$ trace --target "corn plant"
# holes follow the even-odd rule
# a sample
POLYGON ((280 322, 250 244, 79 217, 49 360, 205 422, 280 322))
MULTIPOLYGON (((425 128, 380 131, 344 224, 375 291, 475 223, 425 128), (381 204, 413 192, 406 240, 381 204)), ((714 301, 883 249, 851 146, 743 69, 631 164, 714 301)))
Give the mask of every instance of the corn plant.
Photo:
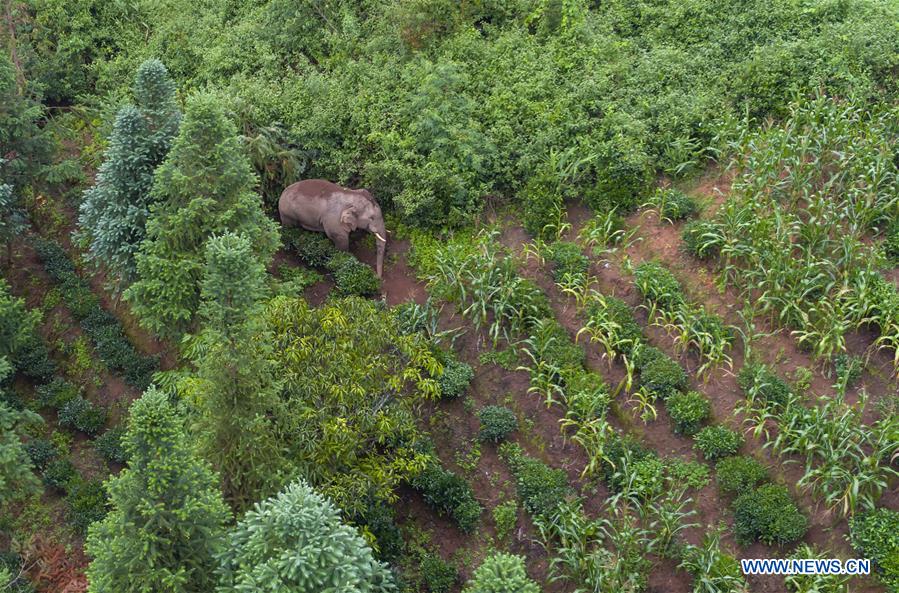
POLYGON ((881 251, 866 240, 866 234, 879 231, 895 214, 899 204, 899 192, 894 191, 899 174, 893 114, 888 111, 872 111, 825 96, 792 106, 790 116, 783 122, 751 131, 744 122, 734 135, 731 166, 737 171, 731 196, 709 225, 691 240, 698 253, 717 251, 721 259, 719 286, 733 285, 749 299, 757 299, 760 313, 769 315, 774 324, 790 329, 797 340, 824 360, 846 350, 846 335, 865 323, 878 327, 880 334, 873 347, 893 351, 895 368, 899 373, 899 298, 878 272, 883 264, 881 251))
MULTIPOLYGON (((785 582, 788 590, 792 593, 849 593, 849 576, 836 574, 799 575, 786 575, 785 582)), ((834 557, 831 552, 822 552, 807 544, 801 544, 791 556, 791 559, 828 559, 834 557)))
POLYGON ((597 214, 586 223, 578 233, 578 242, 586 246, 596 258, 613 254, 619 250, 627 250, 633 243, 643 239, 634 237, 639 230, 639 226, 627 230, 622 219, 617 213, 616 207, 597 214))
POLYGON ((734 558, 721 550, 720 538, 724 527, 720 526, 706 533, 700 546, 686 545, 682 555, 682 560, 678 567, 687 570, 693 577, 693 593, 748 593, 749 589, 747 584, 741 573, 738 561, 734 558))

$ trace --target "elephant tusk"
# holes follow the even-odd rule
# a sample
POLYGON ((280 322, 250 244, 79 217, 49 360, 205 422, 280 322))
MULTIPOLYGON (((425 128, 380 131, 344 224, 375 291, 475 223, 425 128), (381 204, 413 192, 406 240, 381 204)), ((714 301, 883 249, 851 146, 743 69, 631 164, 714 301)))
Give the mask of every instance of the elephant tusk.
POLYGON ((375 232, 373 233, 377 238, 377 239, 381 241, 386 243, 386 239, 384 238, 379 234, 375 232))

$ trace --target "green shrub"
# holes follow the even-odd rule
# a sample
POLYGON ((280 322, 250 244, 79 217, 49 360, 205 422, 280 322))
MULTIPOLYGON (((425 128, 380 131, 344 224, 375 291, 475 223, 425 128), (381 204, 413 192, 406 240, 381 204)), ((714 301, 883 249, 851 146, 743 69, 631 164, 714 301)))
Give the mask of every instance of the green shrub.
POLYGON ((711 471, 708 465, 699 462, 689 461, 684 461, 678 458, 665 458, 666 474, 677 484, 683 483, 692 488, 699 490, 708 485, 711 479, 710 476, 711 471))
POLYGON ((542 462, 524 455, 520 447, 512 443, 506 443, 500 446, 500 453, 509 465, 516 480, 517 492, 524 505, 525 509, 533 515, 540 515, 549 514, 572 493, 565 472, 560 469, 553 469, 542 462))
POLYGON ((42 477, 45 484, 49 487, 63 493, 67 491, 73 481, 77 479, 77 473, 75 467, 68 458, 61 458, 49 463, 42 473, 42 477))
POLYGON ((538 238, 549 238, 554 236, 558 231, 564 209, 563 198, 558 189, 557 181, 552 173, 544 166, 540 172, 530 177, 521 193, 523 204, 523 224, 526 231, 532 236, 538 238))
POLYGON ((737 540, 741 545, 748 545, 757 540, 769 545, 790 543, 802 538, 807 530, 808 520, 799 510, 784 485, 766 484, 753 491, 745 492, 734 501, 734 529, 737 540))
POLYGON ((751 397, 779 405, 785 405, 792 393, 790 386, 765 365, 757 363, 747 363, 739 372, 737 378, 738 385, 747 397, 751 397))
POLYGON ((513 411, 503 406, 485 406, 478 414, 481 425, 479 433, 479 438, 484 441, 489 441, 495 443, 505 440, 508 435, 517 429, 517 419, 513 411))
POLYGON ((646 364, 639 368, 640 374, 640 382, 651 394, 664 400, 687 387, 688 381, 687 375, 681 366, 667 355, 663 355, 649 360, 646 364))
POLYGON ((97 480, 90 480, 84 481, 76 480, 69 490, 67 497, 69 520, 73 525, 78 533, 85 534, 89 525, 96 521, 103 519, 106 515, 108 501, 106 491, 101 481, 97 480))
POLYGON ((461 477, 452 472, 445 469, 435 461, 412 480, 412 486, 421 493, 425 501, 434 508, 441 515, 451 516, 463 532, 469 533, 473 531, 479 520, 482 508, 475 498, 471 485, 461 477))
POLYGON ((719 255, 721 242, 720 232, 717 227, 713 222, 702 220, 695 220, 686 224, 683 229, 681 235, 686 251, 692 256, 701 260, 713 259, 719 255))
POLYGON ((766 467, 755 459, 747 456, 732 456, 721 459, 716 465, 716 475, 718 486, 722 492, 738 494, 748 492, 755 488, 759 483, 768 481, 768 472, 766 467))
POLYGON ((356 259, 353 255, 345 252, 338 252, 330 258, 326 266, 329 271, 333 274, 336 290, 343 295, 370 296, 379 294, 381 286, 380 280, 372 268, 356 259))
POLYGON ((50 357, 49 349, 43 339, 35 333, 20 345, 13 358, 17 370, 29 378, 43 382, 49 381, 57 371, 57 365, 50 357))
POLYGON ((495 552, 486 557, 482 563, 475 571, 473 577, 463 589, 463 593, 540 593, 540 587, 532 580, 528 576, 525 569, 525 561, 523 557, 500 552, 495 552))
POLYGON ((656 453, 633 437, 629 435, 622 436, 616 433, 606 442, 605 452, 606 454, 601 463, 603 481, 614 491, 620 490, 623 485, 622 474, 619 469, 625 461, 635 463, 645 459, 657 457, 656 453))
POLYGON ((636 285, 644 299, 654 304, 663 311, 672 311, 683 305, 685 300, 680 283, 668 269, 658 262, 650 261, 639 264, 634 271, 636 285))
POLYGON ((646 205, 650 206, 658 211, 660 218, 674 222, 695 216, 699 210, 699 206, 695 199, 681 191, 673 188, 658 188, 646 205))
POLYGON ((81 390, 77 385, 58 377, 49 383, 39 386, 36 391, 38 405, 43 408, 50 408, 55 410, 59 410, 67 403, 81 396, 81 390))
POLYGON ((441 397, 445 399, 454 399, 464 394, 474 377, 474 370, 470 365, 464 362, 453 359, 450 359, 444 366, 443 374, 439 377, 438 381, 441 397))
POLYGON ((885 508, 879 508, 872 511, 858 514, 850 519, 850 539, 853 546, 861 555, 873 560, 879 577, 890 592, 899 592, 899 512, 885 508))
POLYGON ((591 420, 605 416, 612 399, 608 386, 600 374, 576 367, 563 370, 562 375, 565 386, 568 413, 578 420, 583 421, 591 420))
POLYGON ((297 228, 284 228, 282 232, 283 242, 296 251, 299 257, 309 266, 321 268, 326 266, 330 260, 338 251, 331 241, 324 234, 297 228))
POLYGON ((455 566, 444 560, 437 554, 428 552, 421 556, 420 565, 421 578, 430 593, 447 593, 456 583, 458 579, 458 572, 455 566))
POLYGON ((678 392, 670 396, 666 401, 666 407, 675 425, 675 431, 686 436, 692 436, 698 432, 702 424, 709 418, 711 411, 711 405, 708 399, 700 393, 693 391, 687 392, 678 392))
POLYGON ((587 309, 588 325, 594 325, 604 333, 608 334, 609 345, 615 353, 630 355, 635 348, 643 343, 644 339, 641 327, 637 322, 630 306, 622 300, 615 297, 605 297, 601 299, 592 299, 587 309))
POLYGON ((87 400, 79 396, 63 404, 58 413, 59 425, 75 429, 85 433, 89 436, 95 436, 101 431, 106 422, 106 411, 101 407, 87 400))
POLYGON ((735 454, 739 449, 743 442, 743 438, 741 434, 722 426, 709 426, 699 431, 694 437, 695 442, 694 447, 700 451, 708 461, 712 461, 735 454))
POLYGON ((567 276, 586 275, 589 269, 589 259, 583 254, 579 245, 575 243, 563 241, 558 241, 548 245, 548 258, 553 264, 552 274, 555 280, 559 281, 567 276))
POLYGON ((93 444, 96 451, 108 461, 120 464, 126 463, 128 459, 128 455, 126 450, 123 445, 123 440, 125 433, 125 429, 121 426, 117 426, 107 430, 101 435, 94 440, 93 444))
POLYGON ((497 538, 503 541, 511 533, 518 521, 518 505, 513 499, 499 504, 493 509, 492 514, 494 520, 497 538))
POLYGON ((890 225, 884 235, 884 251, 887 257, 895 264, 899 264, 899 218, 890 225))
POLYGON ((862 357, 841 353, 834 358, 834 367, 838 383, 848 388, 853 386, 857 382, 861 376, 864 368, 864 361, 862 357))
POLYGON ((58 457, 59 452, 53 443, 45 439, 39 438, 29 440, 25 445, 25 450, 37 470, 42 471, 53 461, 58 457))

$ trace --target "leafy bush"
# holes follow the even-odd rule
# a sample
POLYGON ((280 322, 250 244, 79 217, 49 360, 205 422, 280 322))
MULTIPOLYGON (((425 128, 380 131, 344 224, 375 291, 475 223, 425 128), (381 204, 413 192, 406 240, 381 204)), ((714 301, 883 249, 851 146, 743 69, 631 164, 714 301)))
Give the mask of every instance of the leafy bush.
POLYGON ((87 528, 94 522, 103 519, 106 515, 108 501, 106 491, 101 481, 97 480, 89 480, 85 481, 77 480, 69 490, 67 497, 69 521, 73 524, 77 532, 83 535, 87 532, 87 528))
POLYGON ((612 398, 607 384, 599 373, 588 371, 582 368, 575 367, 566 369, 561 373, 565 386, 565 394, 568 411, 573 417, 581 421, 586 421, 605 417, 612 398))
POLYGON ((681 235, 684 246, 687 252, 694 257, 701 260, 713 259, 718 257, 720 250, 720 232, 717 227, 713 222, 702 220, 695 220, 686 224, 683 229, 681 235))
POLYGON ((850 537, 853 547, 863 556, 874 560, 880 579, 889 591, 899 591, 899 512, 884 508, 879 508, 872 511, 858 514, 850 519, 850 537))
POLYGON ((124 446, 123 441, 125 434, 125 429, 121 426, 116 426, 107 430, 101 435, 94 440, 93 445, 97 452, 108 461, 123 464, 127 462, 128 458, 127 451, 124 446))
POLYGON ((639 264, 634 271, 636 285, 644 299, 664 311, 672 311, 684 304, 685 300, 680 283, 668 269, 658 262, 650 261, 639 264))
POLYGON ((41 316, 38 310, 27 309, 24 299, 13 297, 5 280, 0 277, 0 357, 7 359, 14 369, 33 379, 46 380, 55 372, 55 366, 49 355, 46 345, 37 331, 41 316))
POLYGON ((518 520, 518 505, 513 499, 499 504, 492 511, 497 537, 500 540, 504 540, 514 528, 518 520))
POLYGON ((58 416, 60 425, 78 430, 90 436, 96 436, 105 425, 107 414, 103 408, 85 399, 81 395, 67 402, 59 409, 58 416))
POLYGON ((70 460, 66 458, 62 458, 49 463, 42 473, 42 477, 45 484, 49 487, 63 493, 68 490, 73 481, 77 479, 77 472, 70 460))
POLYGON ((636 439, 629 435, 622 436, 616 433, 606 442, 605 451, 606 455, 601 463, 603 480, 611 490, 618 491, 624 485, 622 480, 623 474, 618 470, 624 462, 636 463, 644 459, 656 457, 655 452, 645 446, 636 439))
POLYGON ((500 454, 509 465, 516 480, 517 492, 524 505, 525 509, 533 515, 548 515, 572 493, 567 481, 567 476, 563 470, 551 468, 542 462, 524 455, 520 447, 512 443, 506 443, 500 446, 500 454))
POLYGON ((693 489, 699 490, 708 485, 710 481, 710 470, 707 465, 699 462, 689 461, 684 461, 678 458, 665 458, 666 473, 676 485, 682 483, 693 489))
POLYGON ((711 405, 708 399, 700 393, 693 391, 685 392, 679 392, 672 395, 666 400, 666 407, 675 425, 675 431, 686 436, 692 436, 698 432, 703 422, 709 418, 711 411, 711 405))
POLYGON ((326 265, 327 269, 333 274, 337 291, 343 295, 369 296, 378 294, 381 287, 380 280, 372 268, 356 259, 353 255, 345 252, 338 252, 329 259, 326 265))
POLYGON ((517 419, 513 411, 503 406, 485 406, 478 414, 481 426, 479 432, 479 436, 481 440, 497 443, 505 439, 509 434, 517 429, 517 419))
POLYGON ((679 221, 693 216, 697 214, 699 210, 699 206, 695 199, 681 191, 673 188, 658 188, 646 205, 647 205, 657 210, 660 218, 673 222, 679 221))
POLYGON ((742 545, 748 545, 757 540, 769 545, 790 543, 803 537, 808 528, 808 521, 795 504, 785 486, 773 484, 765 484, 753 491, 745 492, 734 501, 734 514, 735 518, 734 531, 738 542, 742 545))
POLYGON ((447 593, 456 583, 458 579, 458 571, 454 565, 444 560, 438 554, 429 552, 422 555, 420 562, 420 569, 422 580, 430 593, 447 593))
POLYGON ((651 394, 664 400, 687 387, 688 379, 686 373, 678 363, 666 355, 649 359, 645 365, 639 367, 640 375, 640 382, 651 394))
POLYGON ((56 377, 49 383, 39 386, 36 391, 38 404, 42 407, 56 410, 60 410, 65 404, 81 396, 81 389, 76 385, 60 377, 56 377))
POLYGON ((559 190, 557 180, 552 172, 543 167, 540 171, 529 179, 522 191, 523 209, 523 224, 528 233, 534 237, 543 238, 553 237, 558 231, 564 209, 562 196, 559 190))
POLYGON ((283 242, 296 251, 299 257, 309 266, 321 268, 325 267, 331 259, 338 251, 329 238, 321 233, 313 232, 298 228, 282 228, 283 242))
POLYGON ((479 520, 482 508, 475 498, 471 485, 461 477, 452 472, 444 469, 436 460, 412 480, 412 486, 422 494, 425 501, 437 510, 438 514, 451 516, 463 532, 469 533, 473 531, 479 520))
POLYGON ((525 569, 525 561, 523 557, 500 552, 495 552, 486 558, 475 571, 473 577, 463 589, 463 593, 540 593, 540 587, 532 580, 528 576, 525 569))
POLYGON ((704 456, 707 460, 712 461, 735 454, 743 443, 743 438, 741 434, 722 426, 712 426, 701 429, 694 437, 694 447, 703 453, 704 456))
POLYGON ((743 493, 751 491, 760 483, 768 481, 768 472, 766 467, 755 459, 747 456, 731 456, 719 460, 716 465, 716 476, 718 485, 722 492, 731 493, 743 493))
POLYGON ((25 445, 25 450, 32 462, 35 468, 40 471, 44 470, 48 465, 58 457, 59 452, 53 443, 45 439, 39 438, 29 440, 25 445))
POLYGON ((443 374, 438 379, 438 383, 440 391, 441 397, 445 399, 454 399, 464 394, 474 377, 474 370, 469 364, 451 358, 444 366, 443 374))
POLYGON ((553 264, 553 276, 556 281, 560 281, 567 276, 583 276, 588 272, 589 266, 589 259, 582 253, 580 245, 571 242, 563 241, 558 241, 548 245, 548 258, 553 264))
POLYGON ((738 372, 737 382, 739 387, 743 390, 745 395, 749 397, 781 406, 786 404, 792 393, 791 387, 764 364, 756 363, 748 363, 738 372))

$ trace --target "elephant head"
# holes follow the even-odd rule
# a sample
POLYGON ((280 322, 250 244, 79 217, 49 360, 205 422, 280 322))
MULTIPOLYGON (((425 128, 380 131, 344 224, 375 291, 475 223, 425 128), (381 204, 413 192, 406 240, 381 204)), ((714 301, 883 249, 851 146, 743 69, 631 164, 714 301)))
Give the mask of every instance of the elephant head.
POLYGON ((382 277, 383 262, 386 244, 386 238, 387 234, 381 209, 370 192, 364 189, 352 191, 353 198, 345 209, 341 212, 340 221, 348 233, 358 229, 366 230, 375 236, 377 248, 376 273, 378 277, 382 277))

